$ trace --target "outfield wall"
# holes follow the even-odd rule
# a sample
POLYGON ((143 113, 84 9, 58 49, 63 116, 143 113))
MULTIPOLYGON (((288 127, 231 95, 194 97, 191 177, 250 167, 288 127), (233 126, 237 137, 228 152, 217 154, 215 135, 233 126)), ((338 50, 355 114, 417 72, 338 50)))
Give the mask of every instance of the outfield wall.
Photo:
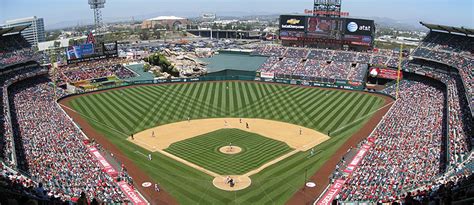
MULTIPOLYGON (((129 86, 134 85, 157 84, 182 83, 199 82, 226 81, 248 81, 259 82, 274 83, 292 85, 297 85, 313 87, 331 88, 358 91, 365 91, 365 87, 364 84, 355 84, 351 82, 347 81, 321 82, 315 82, 304 80, 285 79, 271 78, 263 78, 247 75, 224 75, 220 76, 214 75, 208 76, 204 76, 192 78, 178 78, 164 79, 144 80, 140 80, 119 82, 113 85, 105 86, 98 87, 90 90, 77 90, 75 94, 79 94, 83 93, 109 89, 113 88, 129 86)), ((383 93, 377 92, 373 92, 383 95, 388 96, 395 99, 393 96, 383 93)))

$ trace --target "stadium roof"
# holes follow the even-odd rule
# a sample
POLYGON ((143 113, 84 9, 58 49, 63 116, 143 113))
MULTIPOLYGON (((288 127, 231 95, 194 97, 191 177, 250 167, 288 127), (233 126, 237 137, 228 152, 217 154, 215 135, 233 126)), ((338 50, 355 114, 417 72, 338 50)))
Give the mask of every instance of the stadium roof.
POLYGON ((173 16, 159 16, 157 17, 148 19, 146 19, 150 21, 167 20, 185 20, 185 18, 173 16))
POLYGON ((4 36, 2 35, 12 33, 17 33, 22 31, 31 25, 25 25, 23 26, 18 26, 6 28, 0 28, 0 36, 4 36))
POLYGON ((437 30, 457 33, 468 35, 474 35, 474 29, 471 29, 463 27, 457 27, 441 25, 425 23, 426 22, 420 22, 420 24, 426 27, 431 30, 437 30))

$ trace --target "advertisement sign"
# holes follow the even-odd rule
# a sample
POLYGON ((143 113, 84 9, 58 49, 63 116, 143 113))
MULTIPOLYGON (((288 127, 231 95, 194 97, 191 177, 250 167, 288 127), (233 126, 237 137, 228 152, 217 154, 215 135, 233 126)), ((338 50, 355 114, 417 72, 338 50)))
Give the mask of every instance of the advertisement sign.
MULTIPOLYGON (((396 80, 397 78, 397 72, 399 71, 395 70, 386 68, 375 67, 371 67, 369 70, 369 74, 372 78, 373 77, 396 80)), ((401 71, 399 76, 401 80, 403 77, 403 75, 401 71)))
POLYGON ((372 37, 370 36, 352 35, 344 35, 344 40, 349 41, 352 43, 350 44, 359 45, 363 45, 370 46, 372 42, 372 37))
POLYGON ((280 30, 300 31, 304 31, 305 29, 305 22, 306 18, 307 17, 303 16, 284 15, 280 16, 280 30))
POLYGON ((118 176, 118 172, 114 169, 102 155, 95 147, 90 147, 89 150, 92 155, 95 156, 98 161, 100 165, 106 173, 113 177, 114 177, 118 176))
POLYGON ((280 39, 285 40, 298 40, 298 38, 304 37, 304 32, 296 31, 287 31, 284 30, 280 31, 280 39))
POLYGON ((325 193, 321 199, 315 204, 318 205, 331 205, 332 203, 332 202, 339 193, 341 190, 345 182, 345 180, 343 179, 338 179, 333 183, 325 193))
POLYGON ((268 78, 273 79, 275 77, 274 73, 268 72, 261 72, 260 75, 261 78, 268 78))
POLYGON ((356 154, 350 163, 349 163, 344 171, 345 172, 351 174, 354 170, 359 164, 362 160, 370 148, 371 146, 368 144, 364 144, 362 147, 356 154))
POLYGON ((134 205, 146 205, 147 203, 135 190, 134 188, 129 185, 125 182, 123 181, 119 181, 121 182, 117 182, 118 185, 122 191, 132 203, 134 205))
POLYGON ((344 30, 346 35, 350 35, 369 36, 373 36, 375 29, 374 21, 372 20, 357 19, 347 18, 346 20, 345 18, 344 30))

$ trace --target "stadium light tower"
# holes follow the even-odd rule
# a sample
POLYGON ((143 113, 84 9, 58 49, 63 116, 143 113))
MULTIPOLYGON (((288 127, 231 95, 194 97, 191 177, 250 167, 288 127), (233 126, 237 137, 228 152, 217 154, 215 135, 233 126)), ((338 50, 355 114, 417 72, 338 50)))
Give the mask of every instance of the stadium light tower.
POLYGON ((105 7, 106 0, 88 0, 88 4, 89 4, 91 9, 93 9, 94 13, 94 21, 96 33, 100 33, 102 29, 102 18, 101 9, 105 7))
POLYGON ((343 0, 314 0, 314 7, 313 14, 314 16, 333 17, 340 17, 341 15, 341 1, 343 0))

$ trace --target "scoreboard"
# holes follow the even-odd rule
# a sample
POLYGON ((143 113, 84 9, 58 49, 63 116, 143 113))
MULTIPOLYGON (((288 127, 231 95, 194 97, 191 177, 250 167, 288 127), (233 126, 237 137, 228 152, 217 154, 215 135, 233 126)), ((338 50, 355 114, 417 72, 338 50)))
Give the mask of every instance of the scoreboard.
POLYGON ((70 64, 82 62, 87 61, 107 58, 116 57, 118 56, 118 51, 117 42, 112 42, 108 43, 97 43, 95 44, 91 43, 87 43, 79 45, 74 46, 70 46, 66 48, 67 63, 70 64))
POLYGON ((288 15, 280 15, 280 36, 283 41, 297 41, 318 42, 328 40, 327 42, 336 42, 340 44, 346 44, 358 46, 372 46, 375 32, 375 25, 373 20, 349 18, 326 17, 312 16, 288 15))

